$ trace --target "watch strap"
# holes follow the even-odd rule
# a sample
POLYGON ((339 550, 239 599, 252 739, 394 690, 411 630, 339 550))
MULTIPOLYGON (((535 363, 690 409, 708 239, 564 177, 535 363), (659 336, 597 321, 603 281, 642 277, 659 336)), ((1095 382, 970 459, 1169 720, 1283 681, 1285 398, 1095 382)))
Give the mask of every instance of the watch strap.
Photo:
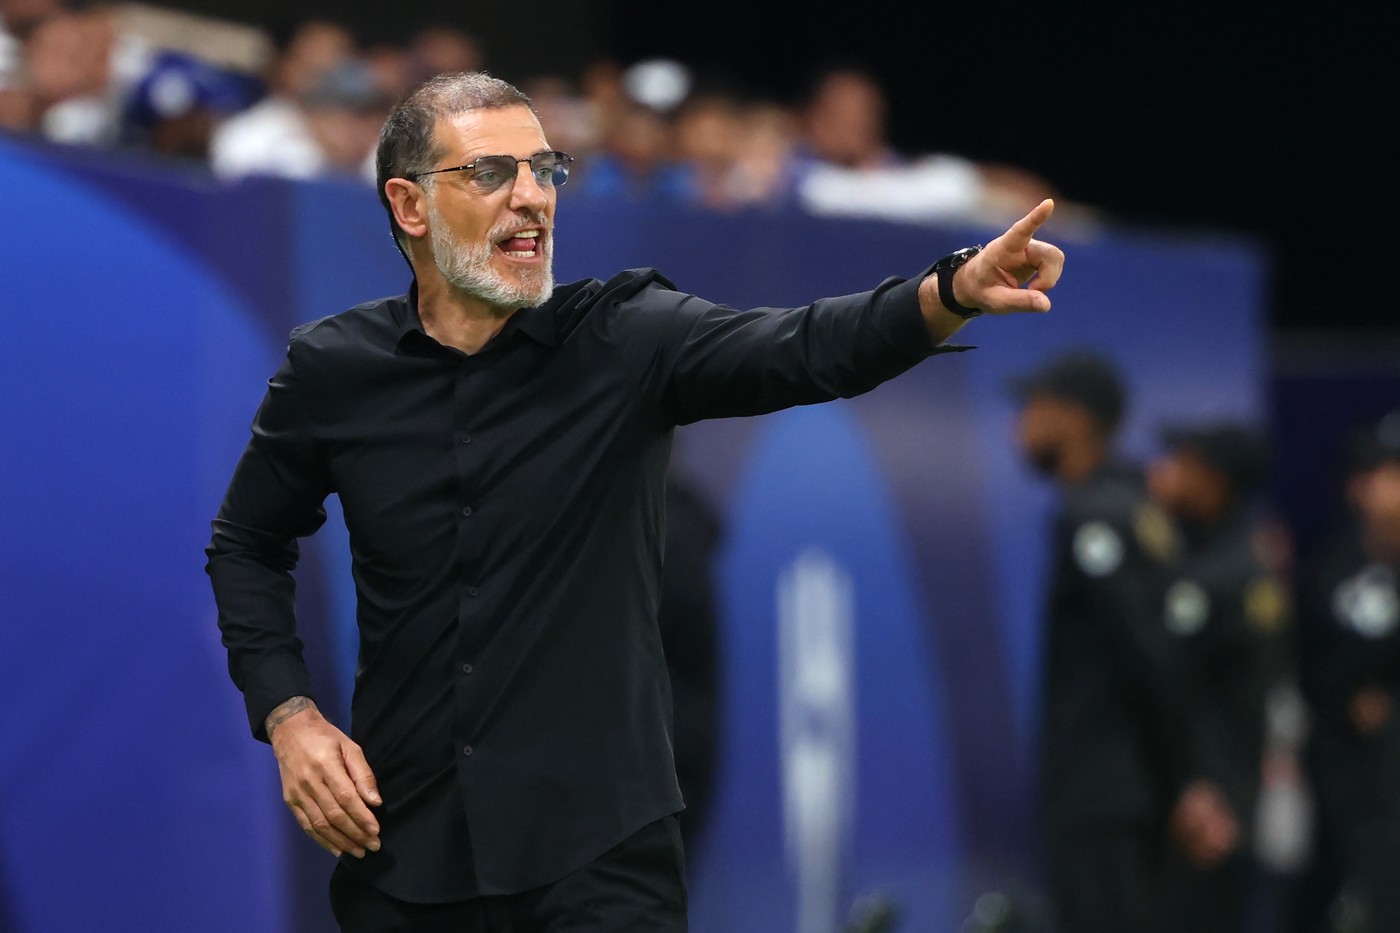
POLYGON ((966 307, 957 302, 953 288, 954 272, 982 250, 982 245, 961 249, 942 258, 933 266, 933 271, 937 278, 937 284, 940 302, 947 310, 966 319, 978 316, 984 313, 979 309, 966 307))

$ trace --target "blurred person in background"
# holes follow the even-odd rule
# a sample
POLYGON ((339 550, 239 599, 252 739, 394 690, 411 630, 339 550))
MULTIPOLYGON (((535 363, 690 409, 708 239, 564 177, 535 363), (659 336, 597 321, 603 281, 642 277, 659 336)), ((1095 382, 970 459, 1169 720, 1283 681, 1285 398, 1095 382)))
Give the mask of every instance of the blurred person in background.
POLYGON ((406 50, 409 88, 414 87, 438 74, 479 71, 486 67, 486 58, 481 43, 474 35, 464 30, 437 22, 424 27, 413 34, 406 50))
POLYGON ((412 63, 407 49, 388 43, 379 43, 366 48, 360 57, 371 72, 373 84, 391 102, 396 101, 407 94, 415 84, 412 63))
POLYGON ((112 81, 112 56, 117 36, 109 11, 97 10, 85 12, 61 12, 41 20, 29 35, 23 47, 24 72, 36 122, 35 129, 54 142, 79 145, 109 145, 118 141, 121 101, 112 81))
POLYGON ((62 11, 65 5, 59 0, 0 0, 0 35, 12 41, 22 43, 40 23, 62 11))
POLYGON ((1166 592, 1180 561, 1180 542, 1169 517, 1148 500, 1140 472, 1117 459, 1113 442, 1126 407, 1122 376, 1106 358, 1089 351, 1070 351, 1050 359, 1011 383, 1018 405, 1017 442, 1025 460, 1061 491, 1051 539, 1051 577, 1044 619, 1040 775, 1043 854, 1048 892, 1059 933, 1138 933, 1161 930, 1164 873, 1173 846, 1179 846, 1201 866, 1215 865, 1239 845, 1239 826, 1220 788, 1211 781, 1213 750, 1195 715, 1179 652, 1161 621, 1166 592))
POLYGON ((635 63, 620 72, 616 98, 605 67, 593 76, 594 91, 600 95, 599 149, 578 173, 578 195, 598 198, 684 202, 691 196, 690 171, 677 157, 673 115, 690 93, 693 78, 687 68, 669 59, 655 59, 635 63))
POLYGON ((685 200, 713 210, 730 210, 743 206, 735 186, 735 170, 741 153, 749 141, 744 138, 743 105, 733 94, 722 88, 693 92, 677 107, 673 120, 676 159, 683 164, 685 200))
POLYGON ((1351 933, 1389 933, 1400 928, 1400 884, 1396 884, 1396 866, 1400 866, 1400 692, 1400 410, 1362 431, 1352 444, 1345 494, 1351 510, 1330 542, 1305 569, 1300 598, 1298 655, 1301 680, 1313 719, 1306 760, 1318 811, 1318 846, 1298 906, 1300 931, 1324 930, 1351 933))
POLYGON ((802 109, 802 142, 798 157, 801 163, 799 190, 804 207, 816 214, 842 216, 870 216, 912 222, 930 222, 954 219, 1000 222, 1018 216, 1043 199, 1055 196, 1050 186, 1029 172, 1008 166, 982 166, 969 159, 949 153, 926 153, 911 157, 898 151, 888 139, 888 100, 882 85, 872 73, 857 65, 842 64, 821 71, 812 84, 802 109))
POLYGON ((735 201, 744 205, 763 208, 783 207, 795 203, 796 191, 800 170, 797 159, 798 121, 791 109, 774 102, 761 100, 751 102, 743 109, 740 133, 742 143, 736 155, 730 178, 730 188, 735 201))
MULTIPOLYGON (((1258 545, 1256 498, 1267 475, 1269 455, 1264 438, 1240 423, 1222 422, 1168 427, 1163 433, 1163 451, 1149 467, 1148 488, 1152 498, 1176 520, 1185 550, 1165 599, 1165 628, 1181 645, 1190 692, 1213 749, 1210 778, 1222 789, 1246 842, 1253 838, 1268 733, 1267 710, 1271 695, 1288 682, 1285 631, 1292 611, 1287 589, 1258 545)), ((1172 860, 1164 910, 1170 929, 1198 933, 1245 933, 1259 877, 1249 844, 1240 844, 1218 863, 1204 867, 1180 855, 1172 860)))
POLYGON ((38 114, 32 91, 27 85, 23 65, 23 46, 26 39, 42 20, 60 11, 58 0, 0 0, 0 129, 15 132, 32 132, 38 125, 38 114))
POLYGON ((157 55, 148 71, 132 90, 123 112, 120 141, 125 145, 137 146, 159 154, 206 163, 213 131, 218 121, 251 105, 261 95, 256 80, 212 65, 186 53, 166 51, 157 55))
POLYGON ((944 257, 913 279, 889 278, 872 290, 791 308, 742 311, 679 292, 653 269, 555 287, 551 268, 557 184, 568 179, 569 157, 551 148, 526 98, 508 83, 482 74, 455 74, 430 81, 394 109, 380 137, 379 196, 413 275, 409 292, 298 327, 267 391, 213 527, 206 557, 232 680, 243 693, 251 733, 274 746, 286 803, 304 831, 340 859, 331 881, 332 906, 344 930, 685 930, 686 898, 669 686, 657 617, 663 566, 665 482, 673 429, 696 420, 756 414, 863 393, 950 348, 945 342, 973 316, 1048 311, 1064 254, 1033 236, 1054 210, 1047 201, 998 238, 944 257), (342 503, 354 561, 360 651, 349 736, 323 717, 316 706, 297 628, 294 595, 298 542, 325 522, 324 499, 334 491, 342 503))
POLYGON ((520 84, 521 88, 533 101, 543 129, 552 142, 582 160, 590 158, 598 147, 598 127, 588 103, 578 92, 573 81, 560 75, 540 74, 527 79, 520 84))
POLYGON ((309 20, 298 25, 290 34, 267 79, 269 93, 255 105, 219 124, 211 141, 211 166, 216 174, 227 179, 259 174, 303 179, 315 176, 323 170, 327 159, 310 125, 305 107, 306 96, 322 83, 329 72, 358 53, 356 40, 344 26, 325 20, 309 20))
POLYGON ((347 58, 328 70, 302 97, 302 107, 307 128, 314 143, 318 159, 313 169, 316 175, 358 179, 372 183, 374 178, 374 154, 379 131, 396 98, 380 84, 373 69, 361 58, 347 58))

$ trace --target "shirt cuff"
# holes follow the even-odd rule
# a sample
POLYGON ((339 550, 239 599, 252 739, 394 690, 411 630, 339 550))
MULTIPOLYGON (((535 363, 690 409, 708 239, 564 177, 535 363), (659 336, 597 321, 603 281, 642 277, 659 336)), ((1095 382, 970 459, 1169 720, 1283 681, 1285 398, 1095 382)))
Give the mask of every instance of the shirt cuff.
POLYGON ((931 265, 917 275, 891 287, 886 297, 889 308, 893 338, 899 345, 917 348, 922 357, 952 352, 961 352, 976 348, 975 346, 945 343, 934 345, 921 309, 918 294, 921 284, 934 271, 931 265))
POLYGON ((266 717, 279 705, 292 697, 305 696, 314 699, 309 673, 302 659, 298 657, 280 655, 269 658, 248 673, 243 693, 250 726, 254 737, 263 742, 269 741, 265 728, 266 717))

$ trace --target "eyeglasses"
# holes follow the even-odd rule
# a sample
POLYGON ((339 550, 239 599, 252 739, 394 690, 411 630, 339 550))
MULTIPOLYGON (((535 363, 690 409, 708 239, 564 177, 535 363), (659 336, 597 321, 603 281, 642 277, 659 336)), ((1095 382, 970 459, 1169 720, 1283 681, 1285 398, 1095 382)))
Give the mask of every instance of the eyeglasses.
POLYGON ((471 171, 471 182, 484 194, 488 194, 514 182, 518 174, 518 164, 528 163, 535 182, 542 187, 557 187, 566 183, 569 173, 569 166, 575 159, 563 151, 540 151, 525 159, 520 159, 507 155, 484 156, 464 165, 417 173, 407 176, 412 181, 433 174, 463 171, 471 171))

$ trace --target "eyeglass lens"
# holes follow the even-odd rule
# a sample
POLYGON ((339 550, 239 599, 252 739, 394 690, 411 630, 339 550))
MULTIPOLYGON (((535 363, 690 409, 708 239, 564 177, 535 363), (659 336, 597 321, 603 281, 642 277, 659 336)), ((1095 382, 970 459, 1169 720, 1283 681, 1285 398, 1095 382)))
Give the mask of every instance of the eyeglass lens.
MULTIPOLYGON (((478 187, 487 192, 496 190, 515 179, 519 163, 527 160, 516 160, 508 156, 487 156, 475 161, 471 179, 478 187)), ((570 158, 557 150, 534 154, 528 161, 533 178, 540 187, 559 186, 567 182, 570 158)))

